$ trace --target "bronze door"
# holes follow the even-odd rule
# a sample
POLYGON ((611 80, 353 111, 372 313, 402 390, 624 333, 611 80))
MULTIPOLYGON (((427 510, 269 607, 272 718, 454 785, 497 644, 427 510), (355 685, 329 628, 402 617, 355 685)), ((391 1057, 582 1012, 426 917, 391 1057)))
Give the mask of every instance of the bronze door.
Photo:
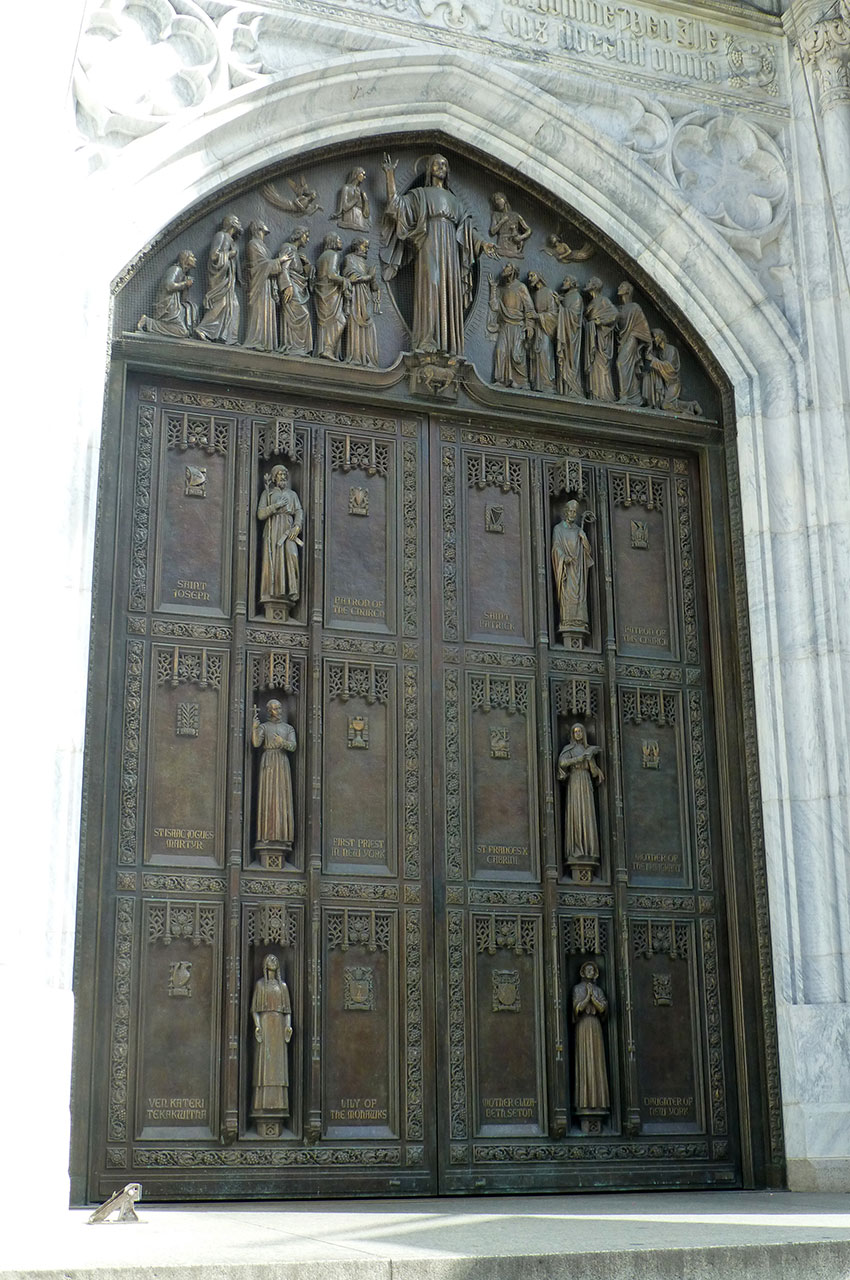
POLYGON ((435 827, 437 880, 438 1100, 442 1188, 447 1191, 632 1185, 734 1185, 740 1176, 736 1146, 719 825, 698 465, 679 450, 606 449, 563 429, 518 435, 515 425, 466 426, 432 421, 431 508, 442 516, 432 527, 434 610, 435 827))
POLYGON ((135 1178, 152 1198, 292 1197, 614 1186, 736 1185, 734 1088, 697 454, 591 445, 577 423, 518 436, 513 426, 381 410, 149 376, 128 378, 121 454, 106 481, 101 536, 116 540, 111 619, 95 656, 102 695, 89 736, 106 744, 104 775, 90 782, 91 844, 100 850, 103 881, 86 888, 94 931, 88 1194, 94 1199, 135 1178))

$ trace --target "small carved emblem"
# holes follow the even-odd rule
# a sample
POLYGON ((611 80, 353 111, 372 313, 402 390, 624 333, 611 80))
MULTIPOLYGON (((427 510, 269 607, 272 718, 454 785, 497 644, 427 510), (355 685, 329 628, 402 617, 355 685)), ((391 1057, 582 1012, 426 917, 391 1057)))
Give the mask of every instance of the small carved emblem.
POLYGON ((660 748, 657 740, 642 740, 642 767, 646 769, 653 769, 658 770, 660 766, 660 748))
POLYGON ((660 973, 652 974, 653 1000, 655 1006, 664 1007, 669 1007, 673 1005, 672 988, 672 979, 670 974, 660 973))
POLYGON ((631 520, 631 545, 633 549, 648 549, 649 545, 649 529, 646 521, 636 520, 631 520))
POLYGON ((206 498, 207 468, 187 465, 185 469, 185 484, 184 493, 185 497, 206 498))
POLYGON ((168 994, 171 997, 181 997, 190 998, 192 994, 191 982, 192 962, 181 960, 170 963, 168 994))
POLYGON ((176 722, 176 732, 178 736, 199 737, 199 704, 188 702, 177 703, 176 722))
POLYGON ((344 974, 344 1010, 372 1011, 375 1007, 374 984, 374 970, 367 966, 345 967, 344 974))
POLYGON ((368 716, 358 714, 348 718, 348 747, 355 749, 368 749, 369 743, 368 716))
POLYGON ((495 759, 510 759, 510 742, 509 731, 507 727, 495 727, 490 729, 490 741, 491 757, 495 759))
POLYGON ((504 534, 504 508, 501 506, 488 504, 485 508, 485 528, 488 533, 504 534))
POLYGON ((361 486, 356 486, 350 488, 349 507, 349 514, 355 516, 368 516, 368 489, 361 486))
POLYGON ((511 1011, 509 1012, 519 1012, 521 1008, 520 993, 520 973, 515 970, 497 970, 492 973, 492 1012, 511 1011))

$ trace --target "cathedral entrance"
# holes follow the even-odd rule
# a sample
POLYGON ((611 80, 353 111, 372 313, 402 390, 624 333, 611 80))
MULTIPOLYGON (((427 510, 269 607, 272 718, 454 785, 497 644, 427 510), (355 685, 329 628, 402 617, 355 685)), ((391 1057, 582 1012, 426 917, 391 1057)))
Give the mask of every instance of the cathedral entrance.
POLYGON ((751 891, 743 770, 735 738, 740 710, 724 436, 717 392, 697 357, 659 328, 660 301, 634 302, 632 286, 583 226, 572 250, 557 211, 506 184, 472 215, 495 178, 463 157, 455 194, 430 156, 418 180, 412 151, 400 164, 367 154, 354 170, 330 156, 295 183, 261 183, 157 246, 118 298, 113 402, 105 450, 89 747, 81 973, 75 1150, 78 1197, 98 1199, 123 1181, 142 1181, 147 1198, 192 1199, 414 1194, 614 1187, 736 1186, 759 1181, 762 1136, 757 979, 743 970, 756 940, 739 918, 751 891), (397 219, 383 239, 383 276, 370 260, 368 183, 379 172, 383 201, 397 219), (357 232, 346 256, 329 230, 315 263, 306 252, 313 220, 357 232), (287 212, 285 242, 272 259, 259 201, 287 212), (206 294, 189 304, 196 262, 206 259, 206 294), (583 282, 564 263, 595 259, 583 282), (244 253, 235 231, 252 226, 244 253), (405 261, 404 229, 417 250, 405 261))

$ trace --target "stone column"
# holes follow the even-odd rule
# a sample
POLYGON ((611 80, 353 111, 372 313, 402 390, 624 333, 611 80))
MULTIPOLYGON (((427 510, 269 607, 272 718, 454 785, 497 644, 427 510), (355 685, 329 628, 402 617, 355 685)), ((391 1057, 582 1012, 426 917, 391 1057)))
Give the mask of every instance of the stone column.
POLYGON ((850 269, 850 0, 839 0, 824 4, 824 0, 792 0, 783 20, 785 28, 795 48, 808 84, 816 117, 816 125, 837 235, 843 251, 845 270, 850 269))

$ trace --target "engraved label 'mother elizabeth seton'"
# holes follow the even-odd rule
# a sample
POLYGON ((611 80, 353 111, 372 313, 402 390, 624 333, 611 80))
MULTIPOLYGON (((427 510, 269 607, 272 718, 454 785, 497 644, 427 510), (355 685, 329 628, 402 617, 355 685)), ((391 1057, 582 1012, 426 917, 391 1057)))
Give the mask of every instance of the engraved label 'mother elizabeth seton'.
POLYGON ((653 687, 621 687, 619 692, 624 793, 624 820, 630 879, 635 883, 648 883, 655 880, 672 881, 681 884, 690 880, 690 864, 688 830, 685 818, 682 774, 684 761, 681 718, 681 697, 678 691, 653 687), (649 756, 658 766, 646 767, 645 741, 653 742, 649 756))
POLYGON ((217 902, 147 899, 143 908, 139 993, 138 1062, 136 1078, 136 1136, 140 1138, 207 1138, 217 1133, 219 996, 222 984, 221 907, 217 902), (182 963, 192 972, 188 993, 174 1000, 173 969, 182 963))
POLYGON ((341 629, 387 633, 396 629, 395 555, 396 540, 395 445, 394 440, 350 434, 330 434, 328 440, 325 498, 325 625, 341 629), (366 518, 352 519, 352 493, 359 488, 366 496, 354 513, 366 518))
POLYGON ((464 578, 466 609, 466 639, 490 644, 521 645, 531 644, 531 558, 529 540, 528 470, 526 461, 492 451, 468 450, 462 454, 462 488, 460 496, 465 524, 464 578), (494 538, 494 506, 500 509, 497 527, 501 536, 494 538))
POLYGON ((676 626, 677 586, 670 566, 674 563, 670 538, 670 491, 668 477, 646 471, 616 470, 609 471, 609 493, 614 570, 613 577, 618 652, 644 656, 675 657, 678 652, 676 626))
POLYGON ((224 415, 167 408, 162 410, 158 486, 154 600, 157 611, 222 615, 230 611, 230 532, 233 480, 232 419, 224 415), (193 488, 187 479, 190 469, 204 472, 202 488, 193 488))
POLYGON ((631 925, 633 1003, 641 1012, 635 1024, 637 1069, 642 1127, 644 1132, 694 1131, 702 1128, 704 1111, 696 1030, 692 966, 695 962, 693 924, 685 921, 633 919, 631 925), (669 1003, 659 1003, 654 997, 657 977, 665 978, 664 986, 671 992, 669 1003))
POLYGON ((537 876, 537 772, 534 762, 535 743, 533 698, 530 681, 514 677, 472 674, 467 676, 470 753, 468 768, 471 783, 470 792, 471 849, 473 856, 472 874, 487 878, 537 876), (509 746, 499 746, 507 733, 509 746))
POLYGON ((396 827, 394 803, 397 759, 395 727, 396 705, 395 669, 360 660, 348 662, 335 659, 325 662, 325 704, 322 739, 323 765, 323 869, 344 874, 378 874, 394 869, 396 862, 396 827), (368 737, 352 735, 352 721, 368 725, 368 737))
POLYGON ((473 1056, 476 1131, 481 1134, 516 1131, 528 1134, 540 1132, 544 1125, 543 1098, 540 948, 538 941, 539 922, 532 917, 474 915, 473 920, 475 956, 474 963, 473 1013, 475 1029, 473 1056))
POLYGON ((144 845, 144 862, 192 867, 224 865, 224 810, 226 753, 228 653, 175 646, 156 646, 153 651, 153 666, 148 725, 148 759, 144 845), (190 696, 196 710, 197 733, 180 732, 186 715, 180 709, 190 696))
POLYGON ((394 912, 354 907, 324 911, 325 949, 324 1043, 323 1066, 325 1127, 330 1136, 353 1130, 361 1137, 377 1134, 388 1136, 397 1132, 398 1065, 401 1054, 398 1036, 398 974, 401 967, 397 941, 397 922, 394 912))

